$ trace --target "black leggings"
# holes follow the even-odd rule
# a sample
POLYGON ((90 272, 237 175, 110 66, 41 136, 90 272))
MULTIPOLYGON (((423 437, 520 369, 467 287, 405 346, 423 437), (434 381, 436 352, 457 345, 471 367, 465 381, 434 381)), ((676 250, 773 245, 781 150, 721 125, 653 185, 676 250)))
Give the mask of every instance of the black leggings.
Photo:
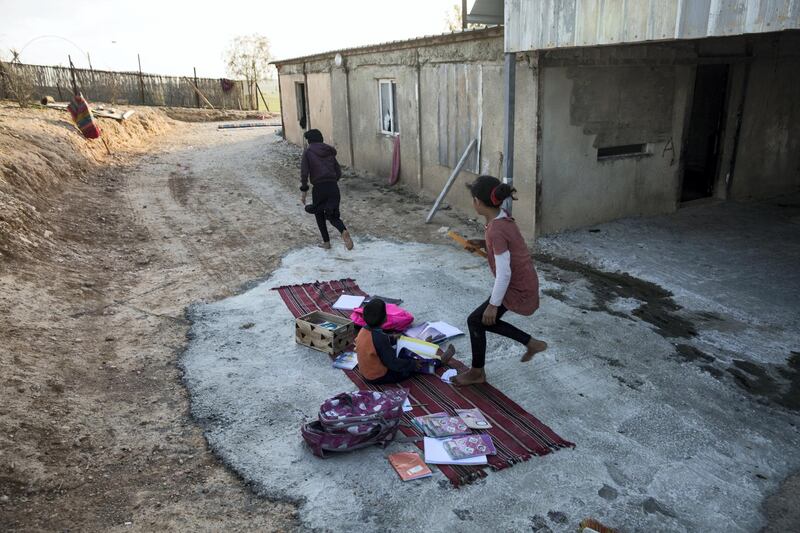
POLYGON ((508 310, 502 305, 497 308, 497 319, 495 325, 491 326, 485 326, 482 321, 483 314, 489 304, 489 300, 487 300, 470 314, 467 321, 469 330, 472 350, 472 367, 478 369, 483 368, 485 364, 486 344, 486 333, 487 331, 510 338, 524 345, 528 344, 532 337, 509 323, 499 320, 508 310))
POLYGON ((413 375, 414 371, 399 372, 388 369, 386 374, 383 376, 374 380, 365 380, 371 384, 389 384, 398 383, 405 380, 409 378, 413 375))
POLYGON ((315 213, 315 217, 323 240, 325 242, 330 242, 330 237, 328 231, 326 222, 329 222, 341 233, 347 230, 340 216, 338 209, 333 212, 320 210, 315 213))
POLYGON ((339 208, 340 198, 340 191, 336 182, 324 182, 314 186, 312 190, 312 204, 305 206, 306 211, 315 215, 316 221, 321 235, 324 242, 329 242, 330 238, 327 227, 327 221, 341 233, 347 230, 340 216, 339 208))

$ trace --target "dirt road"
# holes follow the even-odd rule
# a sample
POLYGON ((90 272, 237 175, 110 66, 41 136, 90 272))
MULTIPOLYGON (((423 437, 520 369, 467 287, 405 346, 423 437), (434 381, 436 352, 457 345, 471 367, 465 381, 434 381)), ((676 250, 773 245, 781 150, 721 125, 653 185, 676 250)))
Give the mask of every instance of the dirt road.
MULTIPOLYGON (((175 360, 184 345, 187 326, 183 311, 191 302, 214 299, 237 292, 244 285, 268 274, 288 249, 319 239, 312 218, 301 211, 297 187, 298 151, 262 128, 221 132, 211 123, 184 127, 156 151, 129 166, 111 167, 64 193, 43 216, 58 227, 59 254, 0 263, 0 361, 6 361, 0 387, 0 530, 289 530, 298 527, 293 502, 269 502, 256 497, 207 451, 203 435, 189 417, 187 396, 175 360)), ((357 237, 369 233, 396 239, 441 242, 440 225, 456 227, 463 223, 446 212, 437 217, 438 224, 405 226, 406 217, 423 218, 427 205, 372 178, 347 175, 343 181, 343 218, 357 237)))

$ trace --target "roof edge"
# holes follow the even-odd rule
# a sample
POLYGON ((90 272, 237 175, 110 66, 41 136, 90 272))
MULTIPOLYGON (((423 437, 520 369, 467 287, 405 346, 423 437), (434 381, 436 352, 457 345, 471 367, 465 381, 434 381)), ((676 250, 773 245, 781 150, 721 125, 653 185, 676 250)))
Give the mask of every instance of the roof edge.
POLYGON ((277 67, 285 65, 331 58, 338 54, 354 55, 372 53, 378 51, 388 51, 436 45, 462 42, 503 36, 504 32, 503 26, 494 26, 487 28, 419 37, 406 40, 393 41, 328 51, 270 62, 277 67))

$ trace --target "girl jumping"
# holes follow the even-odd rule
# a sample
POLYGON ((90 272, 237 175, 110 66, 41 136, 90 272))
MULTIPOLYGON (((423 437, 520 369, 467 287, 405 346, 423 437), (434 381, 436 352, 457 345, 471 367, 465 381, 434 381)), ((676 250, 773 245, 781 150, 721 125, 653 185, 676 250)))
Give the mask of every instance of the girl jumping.
POLYGON ((507 198, 513 199, 514 188, 491 176, 481 176, 469 186, 473 199, 473 206, 476 212, 485 218, 485 242, 489 267, 495 277, 495 281, 490 298, 473 311, 467 320, 472 350, 472 367, 451 380, 458 386, 486 383, 486 376, 484 369, 487 331, 513 339, 527 348, 521 359, 522 363, 530 361, 536 353, 543 351, 548 347, 546 343, 533 337, 501 319, 508 310, 526 316, 532 315, 539 308, 539 287, 538 278, 527 246, 514 220, 500 207, 507 198))

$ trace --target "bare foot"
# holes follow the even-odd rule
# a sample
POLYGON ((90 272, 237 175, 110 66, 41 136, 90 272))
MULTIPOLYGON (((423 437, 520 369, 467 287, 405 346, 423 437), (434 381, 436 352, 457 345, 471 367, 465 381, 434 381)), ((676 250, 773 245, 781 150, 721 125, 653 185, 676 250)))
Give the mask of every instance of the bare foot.
POLYGON ((455 348, 451 343, 444 352, 440 349, 438 350, 438 354, 442 363, 447 364, 451 360, 455 353, 455 348))
POLYGON ((342 238, 344 242, 345 246, 347 250, 352 250, 354 246, 354 244, 351 237, 349 233, 349 231, 345 230, 342 234, 342 238))
POLYGON ((534 356, 534 355, 547 349, 548 346, 546 342, 533 338, 532 337, 527 345, 527 349, 519 361, 523 362, 527 362, 531 360, 534 356))
POLYGON ((457 386, 467 386, 475 384, 481 384, 486 382, 486 377, 484 369, 478 369, 472 368, 467 371, 460 374, 451 379, 451 383, 457 386))

